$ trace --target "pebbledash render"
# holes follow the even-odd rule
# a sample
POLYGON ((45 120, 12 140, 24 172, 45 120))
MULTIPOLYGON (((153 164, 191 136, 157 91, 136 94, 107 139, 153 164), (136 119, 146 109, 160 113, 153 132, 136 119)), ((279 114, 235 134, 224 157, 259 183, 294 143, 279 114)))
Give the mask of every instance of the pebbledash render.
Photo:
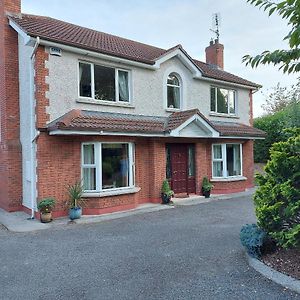
POLYGON ((259 85, 224 71, 223 51, 224 47, 218 40, 212 41, 206 49, 206 63, 194 59, 179 45, 166 50, 82 27, 48 17, 22 14, 20 0, 3 0, 0 4, 0 98, 1 113, 0 142, 0 207, 8 211, 22 210, 35 212, 38 200, 47 197, 54 197, 57 201, 55 216, 66 215, 67 186, 81 180, 85 189, 83 214, 98 214, 134 208, 143 203, 158 203, 163 180, 168 179, 176 195, 185 196, 201 193, 201 184, 204 176, 208 176, 214 186, 213 193, 229 193, 242 191, 253 186, 253 139, 264 138, 265 133, 252 127, 252 95, 259 89, 259 85))

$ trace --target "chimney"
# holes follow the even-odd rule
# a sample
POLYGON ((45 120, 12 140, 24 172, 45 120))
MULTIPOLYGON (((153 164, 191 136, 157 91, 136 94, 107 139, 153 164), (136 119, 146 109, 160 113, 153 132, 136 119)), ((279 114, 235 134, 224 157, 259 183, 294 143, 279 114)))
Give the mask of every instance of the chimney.
POLYGON ((13 211, 21 209, 22 185, 21 145, 20 142, 20 120, 19 97, 19 72, 18 49, 18 35, 9 25, 8 14, 20 15, 21 11, 21 0, 0 0, 0 207, 8 211, 13 211))
POLYGON ((220 44, 218 39, 213 40, 210 41, 210 45, 205 49, 206 55, 206 63, 211 64, 223 70, 224 68, 224 55, 223 57, 224 49, 224 45, 220 44))

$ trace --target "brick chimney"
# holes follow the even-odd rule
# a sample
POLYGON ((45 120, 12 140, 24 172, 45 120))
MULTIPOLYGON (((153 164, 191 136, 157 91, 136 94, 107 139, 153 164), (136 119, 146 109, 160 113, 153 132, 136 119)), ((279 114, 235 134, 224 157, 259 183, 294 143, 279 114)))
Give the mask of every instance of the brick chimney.
POLYGON ((18 42, 18 35, 9 25, 7 14, 21 14, 21 0, 1 0, 0 3, 0 207, 8 211, 13 211, 21 208, 22 182, 21 150, 20 137, 19 84, 18 42))
POLYGON ((214 40, 215 41, 211 40, 210 42, 210 45, 205 49, 206 55, 206 63, 214 65, 219 68, 223 70, 224 68, 224 54, 223 56, 224 50, 224 45, 220 44, 218 39, 214 40))

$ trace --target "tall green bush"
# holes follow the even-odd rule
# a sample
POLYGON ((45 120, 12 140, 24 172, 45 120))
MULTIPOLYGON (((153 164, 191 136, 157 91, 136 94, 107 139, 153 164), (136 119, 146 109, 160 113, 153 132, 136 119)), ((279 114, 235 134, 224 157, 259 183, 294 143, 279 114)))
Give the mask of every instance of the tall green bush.
POLYGON ((268 233, 272 237, 276 240, 277 244, 286 248, 293 247, 300 247, 300 128, 293 128, 295 129, 286 130, 285 134, 290 136, 287 141, 275 143, 272 147, 270 153, 270 159, 267 164, 265 170, 265 175, 256 175, 259 187, 255 194, 254 198, 257 220, 258 218, 258 225, 268 233))

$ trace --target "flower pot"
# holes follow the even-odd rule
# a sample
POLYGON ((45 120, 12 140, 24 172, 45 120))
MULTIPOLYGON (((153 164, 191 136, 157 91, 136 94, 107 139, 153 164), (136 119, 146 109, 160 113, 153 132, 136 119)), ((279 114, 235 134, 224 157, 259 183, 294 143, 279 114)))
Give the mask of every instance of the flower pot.
POLYGON ((163 193, 161 194, 162 204, 166 204, 170 203, 171 196, 170 196, 166 194, 163 193))
POLYGON ((210 195, 211 191, 209 190, 210 191, 206 191, 202 190, 203 197, 204 195, 206 199, 207 198, 210 198, 210 195))
POLYGON ((50 212, 46 212, 42 213, 41 211, 40 215, 40 219, 42 223, 48 223, 52 221, 52 213, 50 212))
POLYGON ((74 208, 70 208, 69 211, 69 217, 71 220, 80 219, 82 214, 82 208, 80 207, 76 207, 74 208))

